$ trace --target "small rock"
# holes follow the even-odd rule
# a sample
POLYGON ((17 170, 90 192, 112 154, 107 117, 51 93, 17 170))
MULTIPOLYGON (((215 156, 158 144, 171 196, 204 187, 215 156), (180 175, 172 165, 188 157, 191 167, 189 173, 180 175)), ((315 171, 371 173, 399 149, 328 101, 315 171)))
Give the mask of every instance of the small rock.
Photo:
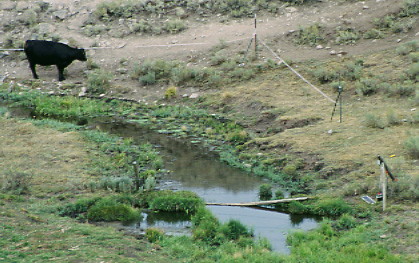
POLYGON ((329 131, 328 129, 328 134, 333 134, 333 130, 331 128, 329 131))
POLYGON ((397 43, 400 43, 402 40, 403 39, 397 39, 397 43))
POLYGON ((323 46, 322 45, 318 45, 317 44, 316 49, 323 49, 323 46))
POLYGON ((6 11, 10 11, 16 8, 17 4, 17 2, 13 2, 7 1, 9 2, 2 3, 2 9, 6 11))
POLYGON ((329 54, 332 55, 336 55, 336 51, 334 50, 332 50, 332 52, 331 50, 329 54))
POLYGON ((250 164, 245 164, 243 165, 247 168, 251 168, 253 166, 250 164))
POLYGON ((363 9, 369 9, 369 6, 365 5, 364 4, 363 9))
POLYGON ((189 97, 189 98, 194 99, 198 98, 200 96, 196 93, 192 93, 189 97))
POLYGON ((286 12, 291 13, 293 13, 297 11, 297 8, 293 7, 289 7, 285 8, 286 12))
POLYGON ((416 111, 416 108, 412 108, 411 111, 416 111))
POLYGON ((381 235, 380 238, 385 239, 387 238, 387 235, 381 235))
POLYGON ((189 97, 189 94, 183 94, 182 98, 183 97, 184 98, 189 97))
POLYGON ((53 15, 57 18, 62 20, 66 19, 68 15, 68 11, 66 10, 58 10, 60 11, 53 12, 53 15))

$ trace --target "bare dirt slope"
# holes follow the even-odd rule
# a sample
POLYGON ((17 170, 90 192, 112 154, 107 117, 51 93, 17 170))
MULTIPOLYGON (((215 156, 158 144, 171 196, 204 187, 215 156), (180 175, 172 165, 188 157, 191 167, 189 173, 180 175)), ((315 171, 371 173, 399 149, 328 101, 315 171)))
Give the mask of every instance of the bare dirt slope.
MULTIPOLYGON (((132 34, 122 38, 112 37, 107 33, 88 37, 81 32, 83 24, 101 1, 85 1, 51 0, 48 14, 39 17, 37 23, 47 23, 52 25, 51 34, 59 35, 62 41, 74 40, 81 47, 88 48, 93 45, 97 45, 106 49, 90 50, 88 56, 106 70, 115 71, 121 67, 121 59, 127 59, 128 71, 137 62, 141 63, 146 59, 160 58, 169 60, 174 59, 188 61, 194 58, 194 63, 203 64, 207 63, 209 50, 223 40, 228 42, 233 41, 228 45, 231 52, 246 50, 254 32, 254 19, 233 19, 218 15, 207 19, 203 22, 195 16, 190 16, 184 19, 189 28, 180 34, 146 35, 138 35, 132 34), (54 10, 67 12, 63 20, 54 14, 54 10)), ((361 54, 385 49, 396 46, 400 42, 417 38, 418 27, 405 34, 395 34, 379 40, 371 41, 360 41, 355 45, 335 46, 331 43, 325 45, 331 49, 317 49, 313 47, 295 46, 287 35, 301 26, 306 26, 318 22, 326 26, 329 31, 340 25, 348 25, 364 30, 370 28, 375 18, 380 18, 389 13, 399 11, 401 4, 398 0, 370 0, 361 2, 355 1, 320 1, 314 5, 290 7, 284 4, 276 15, 261 13, 257 15, 257 35, 258 39, 268 43, 272 50, 278 53, 282 58, 297 61, 312 59, 323 59, 330 58, 330 50, 343 51, 350 55, 361 54)), ((38 1, 0 1, 1 8, 0 23, 4 25, 11 24, 18 24, 14 30, 0 34, 0 42, 4 42, 8 36, 12 35, 15 39, 24 40, 34 37, 29 27, 34 27, 16 21, 24 20, 25 12, 34 8, 38 1)), ((28 79, 32 77, 26 61, 22 60, 8 61, 6 56, 0 65, 0 72, 12 79, 28 79)), ((160 97, 160 92, 144 91, 137 82, 132 82, 128 76, 119 74, 114 80, 116 84, 128 87, 135 93, 125 94, 138 100, 144 97, 160 97)), ((85 66, 82 62, 76 62, 68 68, 68 82, 75 83, 83 83, 87 78, 82 74, 77 74, 84 70, 85 66)), ((56 69, 50 69, 46 70, 41 68, 39 72, 42 80, 49 81, 56 79, 56 69)), ((273 57, 264 49, 262 56, 273 57)))

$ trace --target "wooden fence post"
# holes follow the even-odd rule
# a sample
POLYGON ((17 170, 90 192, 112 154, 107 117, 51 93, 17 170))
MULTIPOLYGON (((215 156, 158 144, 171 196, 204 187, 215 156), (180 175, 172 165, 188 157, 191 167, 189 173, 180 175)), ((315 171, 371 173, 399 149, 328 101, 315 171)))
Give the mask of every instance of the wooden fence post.
POLYGON ((387 180, 385 171, 384 162, 383 163, 380 159, 380 169, 381 173, 380 174, 380 179, 382 190, 383 199, 382 200, 383 206, 383 210, 384 212, 386 208, 386 204, 387 186, 387 180))

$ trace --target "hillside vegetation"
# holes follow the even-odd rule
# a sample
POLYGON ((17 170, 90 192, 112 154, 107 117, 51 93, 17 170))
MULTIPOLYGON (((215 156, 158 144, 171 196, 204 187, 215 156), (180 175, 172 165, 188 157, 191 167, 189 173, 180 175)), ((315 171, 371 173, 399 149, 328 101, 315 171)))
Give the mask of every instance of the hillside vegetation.
MULTIPOLYGON (((361 251, 354 243, 370 242, 380 248, 359 252, 379 258, 386 262, 396 262, 401 259, 414 262, 417 258, 417 219, 419 188, 419 3, 415 0, 358 1, 354 0, 326 1, 295 0, 155 1, 110 0, 106 1, 1 1, 0 46, 5 49, 22 48, 26 39, 44 39, 63 42, 73 46, 88 48, 88 63, 75 62, 66 69, 66 82, 56 82, 56 67, 38 67, 39 80, 33 80, 23 52, 1 51, 0 78, 3 98, 36 108, 37 114, 70 119, 111 113, 153 125, 164 123, 182 136, 193 134, 201 136, 221 149, 220 158, 231 165, 265 177, 292 195, 304 194, 318 197, 320 203, 339 198, 352 207, 351 211, 344 211, 336 221, 324 223, 320 230, 307 234, 299 233, 289 236, 289 242, 294 248, 290 257, 276 258, 279 262, 321 262, 321 251, 311 258, 319 243, 330 245, 330 239, 338 238, 343 245, 336 250, 336 255, 350 254, 345 246, 361 251), (383 157, 398 181, 389 181, 389 194, 386 212, 382 212, 381 205, 367 206, 360 196, 368 195, 374 197, 379 191, 380 168, 377 162, 377 154, 383 157), (97 104, 80 99, 79 95, 103 99, 97 104), (129 104, 110 102, 111 97, 133 102, 129 104), (307 249, 297 244, 304 241, 311 245, 307 249), (256 13, 257 39, 253 38, 256 13)), ((110 149, 113 167, 102 166, 96 170, 86 162, 92 151, 80 145, 79 131, 53 132, 41 125, 41 132, 30 124, 6 119, 9 115, 1 113, 2 141, 0 184, 3 216, 18 220, 12 224, 2 221, 1 241, 8 246, 0 258, 22 256, 33 240, 39 238, 35 232, 24 238, 24 231, 44 229, 58 240, 65 233, 75 239, 70 248, 57 240, 38 246, 46 251, 61 249, 68 251, 79 250, 77 242, 91 236, 96 250, 105 250, 112 242, 101 242, 104 238, 119 239, 122 234, 109 229, 97 234, 88 226, 76 224, 68 218, 56 217, 40 206, 51 203, 43 199, 51 198, 63 205, 79 198, 106 194, 106 187, 101 175, 112 175, 112 169, 123 170, 127 159, 124 150, 110 149), (43 138, 42 132, 50 133, 54 147, 42 149, 32 137, 43 138), (37 178, 30 191, 12 183, 9 177, 21 180, 21 186, 26 186, 25 178, 37 178), (59 155, 48 162, 34 159, 53 151, 59 155), (80 181, 69 179, 78 173, 89 179, 80 181), (6 239, 4 234, 19 230, 15 237, 6 239), (92 195, 91 180, 98 186, 92 195), (63 147, 67 140, 71 142, 70 147, 63 147), (45 179, 52 185, 44 188, 45 179), (15 142, 16 148, 8 148, 15 142)), ((126 250, 122 252, 112 250, 105 260, 115 257, 150 257, 150 261, 163 262, 170 258, 167 248, 177 252, 176 259, 233 262, 263 255, 269 258, 266 244, 256 244, 253 251, 245 250, 247 233, 231 247, 226 234, 215 221, 197 227, 195 238, 206 245, 193 251, 192 258, 181 253, 190 240, 176 246, 176 241, 160 240, 158 231, 149 235, 157 235, 157 242, 144 244, 144 254, 140 255, 129 245, 133 238, 125 236, 126 250), (229 251, 233 246, 244 249, 233 258, 214 253, 209 259, 204 256, 221 235, 223 240, 219 245, 229 251), (211 229, 220 235, 205 241, 211 229)), ((319 203, 311 203, 304 206, 293 205, 285 208, 294 213, 319 212, 319 203)), ((144 176, 155 175, 161 165, 156 154, 151 154, 157 161, 144 176)), ((131 189, 133 183, 116 182, 114 177, 107 182, 131 189)), ((46 138, 41 140, 46 146, 51 142, 46 138)), ((156 182, 149 178, 150 190, 156 182)), ((131 144, 129 140, 112 144, 131 144)), ((104 164, 109 156, 96 162, 104 164)), ((87 257, 100 257, 96 254, 87 257)))

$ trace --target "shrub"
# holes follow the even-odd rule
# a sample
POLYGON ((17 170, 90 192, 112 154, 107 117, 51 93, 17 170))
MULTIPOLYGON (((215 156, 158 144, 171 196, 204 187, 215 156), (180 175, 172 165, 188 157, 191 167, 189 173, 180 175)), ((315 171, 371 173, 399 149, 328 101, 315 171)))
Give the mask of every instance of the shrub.
POLYGON ((359 33, 354 31, 352 28, 349 28, 342 30, 339 28, 338 27, 336 34, 335 43, 338 44, 355 44, 356 40, 358 40, 360 37, 359 33))
POLYGON ((375 115, 370 113, 367 113, 365 116, 365 123, 366 127, 372 128, 376 128, 383 129, 386 127, 386 123, 381 119, 381 117, 375 115))
POLYGON ((275 198, 278 199, 283 199, 284 197, 283 191, 281 189, 277 189, 275 192, 275 198))
POLYGON ((394 86, 388 85, 384 90, 384 91, 388 96, 393 97, 410 97, 415 95, 416 91, 419 87, 419 83, 416 83, 410 80, 408 80, 398 84, 392 85, 394 86))
POLYGON ((300 45, 307 45, 314 46, 318 44, 323 43, 325 40, 324 35, 323 37, 321 33, 322 29, 318 22, 313 24, 305 28, 299 26, 299 30, 297 32, 297 38, 294 42, 300 45))
POLYGON ((176 192, 170 191, 158 191, 154 196, 149 202, 150 209, 161 211, 172 212, 178 212, 195 213, 203 204, 203 200, 193 192, 185 191, 180 191, 176 192))
POLYGON ((399 14, 400 17, 406 17, 415 15, 419 13, 419 6, 416 0, 406 0, 403 2, 403 6, 402 9, 399 14))
POLYGON ((163 27, 164 30, 172 34, 175 34, 180 32, 186 29, 187 27, 183 22, 182 20, 170 20, 166 22, 163 27))
POLYGON ((91 94, 102 94, 107 92, 107 91, 110 87, 111 86, 110 81, 112 78, 112 74, 106 72, 102 69, 98 69, 88 75, 87 86, 87 92, 91 94))
POLYGON ((231 142, 239 143, 243 143, 247 141, 248 139, 248 134, 246 131, 242 130, 238 130, 231 132, 226 135, 226 139, 231 142))
POLYGON ((300 202, 294 201, 293 201, 289 203, 288 210, 291 214, 306 214, 311 212, 311 208, 300 202))
POLYGON ((317 214, 321 215, 325 215, 338 216, 343 214, 352 212, 352 210, 350 206, 345 203, 342 199, 338 198, 334 199, 328 199, 322 200, 317 203, 314 208, 314 212, 317 214))
POLYGON ((368 31, 363 34, 363 38, 366 39, 377 39, 384 38, 384 33, 381 31, 376 29, 372 29, 368 31))
POLYGON ((342 81, 339 83, 339 81, 335 81, 335 82, 330 83, 330 86, 333 91, 338 92, 339 92, 339 85, 340 85, 343 90, 345 86, 345 82, 343 81, 342 81))
POLYGON ((130 205, 125 202, 118 200, 113 197, 105 197, 97 202, 93 205, 92 205, 88 211, 87 216, 88 219, 94 221, 130 221, 135 220, 141 217, 141 215, 139 211, 135 209, 130 205))
POLYGON ((347 230, 356 227, 357 223, 356 219, 352 216, 347 214, 343 214, 339 219, 337 222, 336 227, 341 230, 347 230))
POLYGON ((173 86, 172 86, 168 88, 167 87, 165 94, 165 98, 170 99, 174 97, 176 97, 177 92, 177 88, 173 86))
POLYGON ((246 226, 241 223, 240 221, 232 219, 230 219, 228 223, 224 224, 221 230, 226 237, 231 240, 236 240, 240 238, 241 237, 248 237, 252 235, 249 231, 246 226))
POLYGON ((344 76, 350 80, 355 81, 353 80, 357 80, 361 78, 363 74, 363 68, 362 64, 358 63, 354 63, 352 62, 345 65, 345 69, 343 73, 344 76))
POLYGON ((414 63, 419 62, 419 52, 411 52, 409 56, 412 62, 414 63))
POLYGON ((284 174, 290 177, 295 179, 295 178, 297 175, 297 169, 296 165, 292 164, 288 164, 282 169, 284 170, 282 170, 284 174))
POLYGON ((31 183, 33 176, 33 174, 25 172, 18 171, 11 169, 10 169, 5 173, 4 178, 0 178, 0 189, 11 192, 18 195, 25 194, 29 193, 31 183))
POLYGON ((78 199, 75 203, 71 204, 67 204, 67 205, 63 207, 59 207, 58 210, 59 215, 62 216, 76 217, 80 214, 86 213, 90 207, 96 203, 96 202, 102 198, 99 197, 95 197, 91 198, 88 198, 78 199))
POLYGON ((389 109, 387 112, 387 123, 390 125, 398 125, 402 122, 401 121, 398 115, 393 109, 389 109))
POLYGON ((213 242, 216 236, 218 229, 220 225, 217 218, 212 214, 209 210, 202 206, 197 211, 191 220, 194 226, 193 233, 193 238, 197 240, 201 240, 209 243, 213 242))
POLYGON ((272 198, 272 185, 270 184, 261 184, 259 188, 259 196, 261 200, 268 200, 272 198))
POLYGON ((358 94, 359 95, 368 96, 376 93, 378 89, 378 83, 377 79, 373 78, 361 78, 356 84, 356 91, 358 94))
POLYGON ((313 74, 322 84, 329 82, 336 79, 337 76, 335 72, 330 72, 327 70, 323 68, 321 68, 314 71, 313 74))
POLYGON ((401 45, 396 49, 396 53, 400 55, 406 55, 412 52, 414 52, 418 51, 419 46, 417 42, 418 41, 410 41, 406 43, 401 45))
POLYGON ((419 64, 418 62, 413 64, 412 64, 410 68, 408 69, 407 74, 411 80, 416 81, 414 82, 419 82, 419 64))
POLYGON ((415 159, 419 159, 419 136, 411 136, 404 142, 404 146, 410 156, 415 159))
POLYGON ((103 176, 100 182, 100 186, 102 189, 116 191, 114 192, 129 193, 134 192, 136 189, 132 178, 125 176, 120 177, 116 176, 103 176))
POLYGON ((152 243, 157 243, 163 240, 164 236, 164 231, 160 229, 156 228, 148 228, 147 230, 146 228, 145 234, 148 241, 152 243))

